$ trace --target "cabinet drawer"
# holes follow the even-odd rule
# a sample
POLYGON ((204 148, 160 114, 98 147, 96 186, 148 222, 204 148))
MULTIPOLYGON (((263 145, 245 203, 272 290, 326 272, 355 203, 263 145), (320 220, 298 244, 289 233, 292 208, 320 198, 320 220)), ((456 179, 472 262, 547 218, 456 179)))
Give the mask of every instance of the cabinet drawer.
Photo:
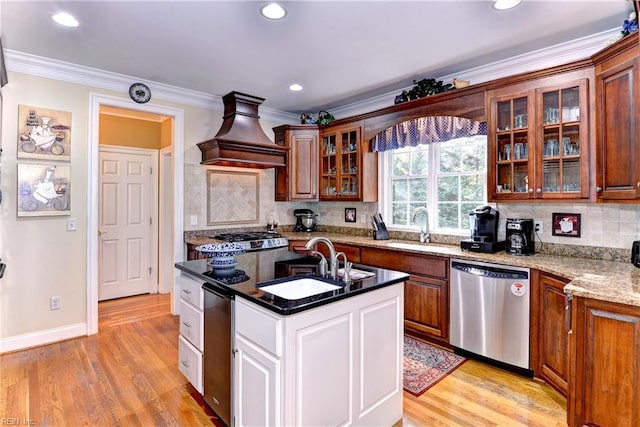
POLYGON ((183 300, 181 300, 180 313, 180 334, 183 336, 196 347, 202 351, 204 345, 203 337, 204 327, 203 328, 204 319, 203 312, 198 310, 183 300))
POLYGON ((238 298, 235 305, 235 327, 236 333, 245 337, 264 349, 278 357, 282 356, 283 349, 282 336, 282 320, 254 305, 242 301, 242 299, 238 298))
POLYGON ((203 358, 202 353, 181 336, 179 337, 178 360, 178 366, 180 371, 200 394, 203 394, 203 358))
POLYGON ((361 263, 367 265, 399 271, 411 274, 416 274, 444 279, 448 278, 448 258, 416 254, 391 250, 371 248, 361 248, 361 263))
POLYGON ((180 291, 180 298, 190 303, 201 310, 203 310, 204 304, 203 305, 204 296, 202 287, 202 283, 191 277, 182 273, 177 277, 180 291))

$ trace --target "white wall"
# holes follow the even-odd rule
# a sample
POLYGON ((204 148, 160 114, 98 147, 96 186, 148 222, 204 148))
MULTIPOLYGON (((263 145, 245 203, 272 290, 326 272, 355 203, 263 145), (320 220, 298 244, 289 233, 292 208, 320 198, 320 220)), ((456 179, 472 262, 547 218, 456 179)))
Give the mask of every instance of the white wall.
MULTIPOLYGON (((8 265, 4 278, 0 279, 0 353, 16 348, 17 343, 41 343, 85 334, 87 329, 87 191, 89 179, 88 167, 89 93, 98 93, 128 99, 128 94, 10 71, 8 85, 3 88, 1 186, 3 198, 0 208, 0 258, 8 265), (71 162, 39 162, 57 164, 69 164, 71 168, 71 217, 77 219, 77 231, 66 231, 67 216, 17 218, 16 194, 17 182, 17 123, 18 105, 27 105, 72 112, 71 162), (48 308, 50 296, 60 296, 62 309, 53 311, 48 308)), ((222 112, 209 109, 153 100, 150 102, 184 110, 184 151, 185 167, 204 171, 204 166, 199 165, 201 153, 196 144, 215 135, 222 122, 222 112)), ((263 173, 261 180, 265 212, 281 208, 285 212, 291 210, 288 203, 276 205, 273 201, 273 171, 263 173)), ((204 181, 191 181, 184 179, 185 195, 192 189, 204 185, 204 181)), ((279 123, 262 125, 268 135, 272 136, 271 127, 279 123)), ((190 213, 186 211, 184 217, 187 223, 190 213)), ((37 161, 23 161, 27 163, 40 163, 37 161)))

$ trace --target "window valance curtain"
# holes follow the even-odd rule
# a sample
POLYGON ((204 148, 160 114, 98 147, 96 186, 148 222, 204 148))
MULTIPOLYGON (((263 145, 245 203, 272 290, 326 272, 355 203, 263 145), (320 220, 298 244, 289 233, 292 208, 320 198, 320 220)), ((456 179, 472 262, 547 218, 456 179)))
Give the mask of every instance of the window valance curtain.
POLYGON ((408 120, 388 128, 371 139, 371 147, 372 151, 377 152, 424 144, 447 141, 453 139, 478 135, 487 135, 487 123, 470 120, 465 118, 450 116, 429 116, 408 120))

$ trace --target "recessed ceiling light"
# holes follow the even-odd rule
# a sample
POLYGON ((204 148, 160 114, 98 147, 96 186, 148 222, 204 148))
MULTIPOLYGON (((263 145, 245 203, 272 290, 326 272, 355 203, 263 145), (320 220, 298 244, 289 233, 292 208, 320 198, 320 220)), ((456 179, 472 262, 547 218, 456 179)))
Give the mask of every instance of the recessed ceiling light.
POLYGON ((53 15, 52 18, 55 22, 61 25, 68 27, 77 27, 79 26, 79 22, 72 15, 65 12, 61 12, 53 15))
POLYGON ((494 0, 493 3, 493 7, 498 10, 507 10, 513 8, 519 4, 523 0, 494 0))
POLYGON ((302 86, 299 84, 295 83, 290 85, 289 88, 292 91, 299 91, 303 90, 303 86, 302 86))
POLYGON ((271 2, 260 9, 261 14, 268 19, 277 20, 284 18, 287 14, 285 9, 277 3, 271 2))

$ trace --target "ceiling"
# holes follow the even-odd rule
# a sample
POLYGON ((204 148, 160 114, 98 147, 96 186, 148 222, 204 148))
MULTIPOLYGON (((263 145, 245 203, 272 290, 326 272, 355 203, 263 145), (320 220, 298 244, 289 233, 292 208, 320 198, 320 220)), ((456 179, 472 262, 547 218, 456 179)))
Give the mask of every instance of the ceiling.
POLYGON ((409 87, 414 79, 444 76, 560 43, 620 27, 633 7, 631 1, 619 0, 586 1, 582 0, 525 0, 511 11, 495 11, 488 0, 406 1, 297 1, 282 2, 289 12, 281 21, 269 21, 259 16, 259 7, 267 2, 243 1, 28 1, 2 0, 0 7, 3 48, 131 76, 133 80, 156 82, 220 96, 234 90, 266 98, 264 105, 277 110, 294 113, 327 110, 409 87), (58 11, 70 12, 80 21, 79 28, 62 28, 49 18, 58 11), (293 82, 305 86, 302 92, 292 92, 287 88, 293 82))

